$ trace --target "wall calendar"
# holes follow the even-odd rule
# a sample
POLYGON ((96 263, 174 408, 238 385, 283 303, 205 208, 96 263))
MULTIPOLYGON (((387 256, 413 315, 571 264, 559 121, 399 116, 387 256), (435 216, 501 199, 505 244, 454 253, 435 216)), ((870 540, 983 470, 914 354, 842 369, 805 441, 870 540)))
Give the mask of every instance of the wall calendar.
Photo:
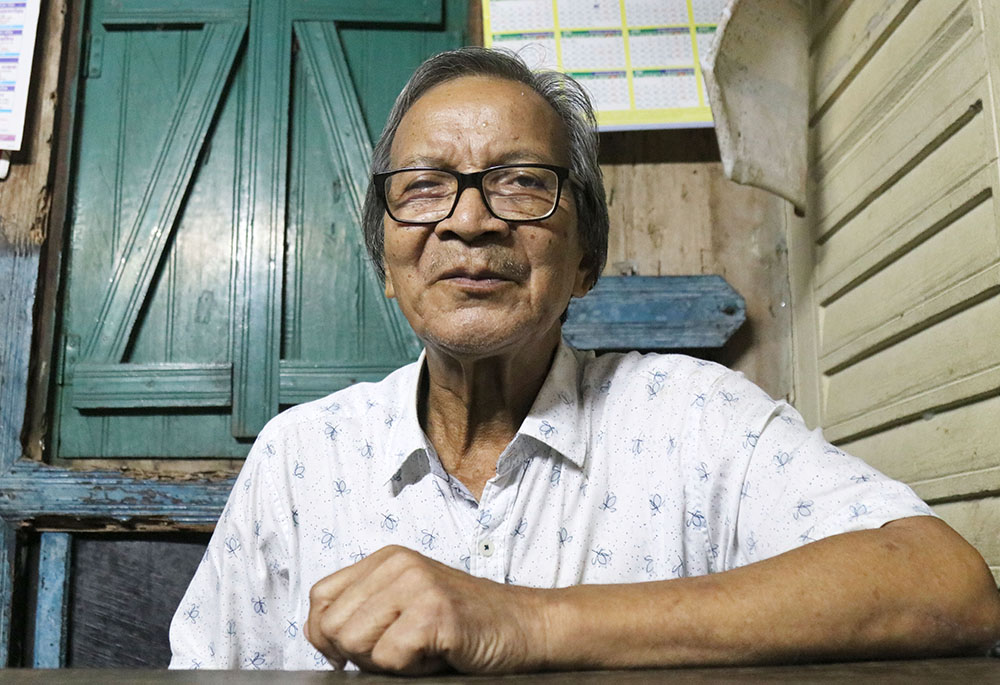
POLYGON ((485 46, 514 50, 534 69, 554 69, 570 74, 583 85, 593 100, 601 130, 712 126, 712 118, 698 60, 709 50, 726 0, 482 0, 485 46))

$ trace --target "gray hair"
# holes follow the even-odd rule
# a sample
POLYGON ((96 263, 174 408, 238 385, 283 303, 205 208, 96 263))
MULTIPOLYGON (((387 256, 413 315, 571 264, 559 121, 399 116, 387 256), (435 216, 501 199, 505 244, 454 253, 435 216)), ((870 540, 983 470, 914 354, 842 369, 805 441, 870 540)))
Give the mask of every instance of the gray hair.
MULTIPOLYGON (((592 286, 597 280, 606 262, 609 220, 601 170, 598 163, 598 139, 595 116, 588 96, 579 83, 567 75, 552 71, 531 71, 520 57, 509 51, 472 47, 440 53, 426 60, 415 72, 397 98, 373 151, 370 170, 372 174, 390 170, 390 150, 397 130, 405 114, 421 96, 436 85, 465 76, 483 76, 500 78, 527 85, 551 105, 565 126, 570 147, 570 167, 579 182, 579 192, 574 193, 577 214, 580 245, 584 253, 584 262, 590 273, 592 286)), ((362 223, 366 246, 373 266, 381 281, 385 281, 383 208, 375 192, 374 184, 370 182, 363 206, 362 223)))

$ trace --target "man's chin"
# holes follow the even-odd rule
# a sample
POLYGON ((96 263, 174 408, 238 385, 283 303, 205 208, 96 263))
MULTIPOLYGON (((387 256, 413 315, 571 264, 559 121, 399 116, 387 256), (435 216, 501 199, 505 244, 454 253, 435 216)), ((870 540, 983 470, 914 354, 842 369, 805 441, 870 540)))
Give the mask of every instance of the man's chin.
POLYGON ((514 325, 498 326, 493 322, 474 322, 470 321, 445 331, 439 330, 426 330, 422 336, 427 347, 460 359, 480 359, 512 353, 520 354, 547 353, 552 350, 545 349, 558 342, 560 325, 557 320, 554 331, 551 327, 547 332, 540 334, 531 330, 532 326, 518 326, 514 325))
POLYGON ((498 336, 471 331, 467 334, 456 336, 428 336, 424 341, 428 347, 432 347, 451 356, 461 358, 481 358, 493 356, 500 354, 511 347, 513 342, 509 336, 498 336))

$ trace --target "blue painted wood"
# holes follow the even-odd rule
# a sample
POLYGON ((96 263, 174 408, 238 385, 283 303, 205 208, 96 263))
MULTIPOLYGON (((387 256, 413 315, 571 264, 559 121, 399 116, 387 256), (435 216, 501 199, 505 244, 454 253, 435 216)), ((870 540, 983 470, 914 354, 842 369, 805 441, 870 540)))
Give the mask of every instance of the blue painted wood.
POLYGON ((16 525, 8 520, 0 520, 0 669, 9 666, 9 647, 11 632, 11 605, 10 598, 12 597, 14 581, 14 563, 16 548, 16 525))
POLYGON ((38 574, 39 580, 36 607, 33 664, 33 668, 60 668, 66 665, 67 629, 67 616, 72 539, 69 533, 46 532, 41 535, 38 574))
POLYGON ((39 254, 36 248, 28 251, 16 250, 0 233, 0 470, 8 467, 21 456, 20 435, 24 422, 32 325, 32 315, 35 299, 35 288, 39 265, 39 254))
MULTIPOLYGON (((117 526, 168 524, 207 526, 214 524, 232 487, 232 478, 213 482, 176 483, 137 480, 113 471, 77 472, 21 460, 0 477, 0 516, 9 521, 56 518, 69 528, 73 518, 106 521, 117 526)), ((691 315, 708 316, 703 309, 690 302, 691 298, 709 296, 726 321, 741 321, 745 316, 741 299, 718 277, 683 277, 651 278, 630 277, 604 279, 599 286, 610 293, 600 297, 601 289, 594 289, 596 307, 580 311, 575 304, 568 327, 578 324, 579 330, 598 329, 602 324, 592 318, 600 315, 600 307, 619 324, 632 325, 638 319, 665 321, 668 329, 681 330, 692 325, 691 315), (657 311, 651 305, 657 301, 675 304, 666 313, 657 311), (671 296, 659 295, 653 291, 668 285, 671 296), (733 306, 732 314, 721 310, 733 306)), ((660 343, 665 347, 691 346, 692 341, 703 343, 706 337, 688 332, 660 343)), ((626 346, 627 340, 608 336, 602 341, 605 348, 626 346)))
POLYGON ((168 484, 131 479, 115 472, 81 472, 52 467, 21 459, 22 449, 20 438, 27 398, 28 364, 32 334, 32 317, 39 263, 38 250, 16 251, 8 244, 0 243, 0 665, 7 665, 10 630, 10 599, 13 587, 13 561, 15 557, 16 529, 20 522, 51 517, 72 528, 74 518, 89 518, 93 521, 111 521, 125 528, 140 519, 146 524, 175 522, 182 525, 209 526, 218 518, 234 479, 193 484, 168 484))
MULTIPOLYGON (((39 252, 33 248, 25 250, 15 249, 0 232, 0 472, 7 471, 22 455, 20 436, 24 422, 27 392, 32 318, 39 264, 39 252)), ((9 663, 9 646, 11 630, 11 599, 14 580, 13 566, 16 550, 16 517, 0 515, 0 632, 0 667, 9 663)), ((0 477, 0 493, 4 484, 0 477)))
POLYGON ((23 460, 0 479, 0 517, 6 520, 31 521, 47 526, 67 529, 100 527, 104 524, 116 529, 155 529, 159 526, 172 531, 178 526, 211 527, 218 519, 235 479, 230 478, 189 482, 154 481, 131 478, 114 471, 73 471, 23 460))
POLYGON ((569 342, 582 349, 608 350, 621 349, 655 350, 722 347, 746 319, 745 301, 722 277, 714 275, 653 277, 634 276, 602 278, 594 289, 585 297, 571 302, 563 332, 569 342))
MULTIPOLYGON (((0 231, 0 492, 4 492, 6 475, 22 456, 23 450, 20 438, 24 423, 27 403, 29 358, 33 336, 33 313, 39 276, 39 251, 35 248, 15 250, 0 231)), ((0 515, 0 669, 10 665, 11 619, 11 601, 14 587, 18 529, 22 520, 19 516, 0 515)), ((67 5, 67 55, 64 65, 67 76, 60 88, 59 103, 76 103, 76 80, 75 76, 82 33, 79 10, 67 5)), ((59 143, 71 148, 75 106, 61 106, 58 115, 59 143)), ((65 212, 65 204, 57 195, 52 204, 51 222, 56 225, 65 212)), ((67 166, 56 161, 53 165, 57 185, 64 179, 67 166)), ((54 268, 51 273, 58 274, 60 269, 54 268)))

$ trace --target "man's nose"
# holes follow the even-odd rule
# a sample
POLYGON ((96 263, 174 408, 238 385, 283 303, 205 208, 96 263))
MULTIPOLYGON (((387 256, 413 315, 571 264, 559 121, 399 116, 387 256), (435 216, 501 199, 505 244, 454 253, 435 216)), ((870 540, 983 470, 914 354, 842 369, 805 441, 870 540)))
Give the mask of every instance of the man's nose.
POLYGON ((454 210, 451 216, 437 223, 436 230, 440 237, 450 233, 455 235, 467 242, 471 242, 486 234, 505 233, 510 229, 507 222, 492 215, 485 203, 485 199, 479 190, 474 187, 466 187, 459 196, 454 210))

